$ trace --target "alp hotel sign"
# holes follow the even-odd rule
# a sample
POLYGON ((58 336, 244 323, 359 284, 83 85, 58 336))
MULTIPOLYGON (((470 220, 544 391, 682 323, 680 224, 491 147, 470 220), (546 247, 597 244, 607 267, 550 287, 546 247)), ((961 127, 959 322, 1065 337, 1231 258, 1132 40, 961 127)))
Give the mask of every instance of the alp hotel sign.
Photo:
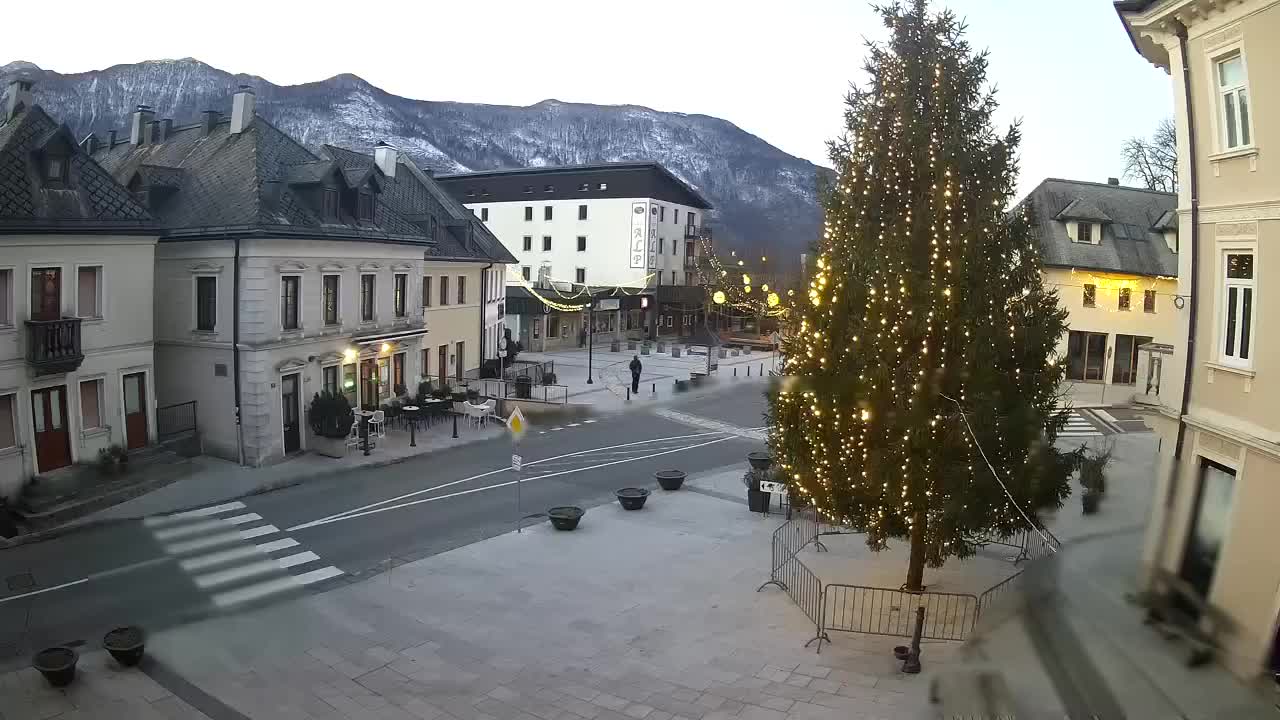
POLYGON ((629 253, 630 263, 630 269, 642 269, 646 267, 647 245, 647 216, 648 212, 647 203, 641 202, 633 202, 632 207, 629 253))

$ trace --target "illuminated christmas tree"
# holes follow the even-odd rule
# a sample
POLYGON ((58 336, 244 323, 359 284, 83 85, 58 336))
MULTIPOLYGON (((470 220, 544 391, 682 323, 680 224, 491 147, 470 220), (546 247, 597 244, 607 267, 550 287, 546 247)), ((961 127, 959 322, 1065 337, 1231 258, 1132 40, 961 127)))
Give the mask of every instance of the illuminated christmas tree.
POLYGON ((973 51, 964 38, 964 27, 951 13, 929 14, 925 0, 877 8, 891 36, 885 44, 870 44, 865 70, 870 81, 847 96, 846 133, 829 147, 837 178, 824 197, 825 230, 806 298, 797 297, 784 347, 787 382, 770 392, 771 447, 798 500, 814 507, 827 519, 866 532, 869 547, 882 550, 891 538, 911 541, 905 588, 921 590, 925 565, 940 567, 947 558, 971 555, 980 536, 1007 537, 1038 524, 1036 512, 1062 504, 1077 455, 1056 450, 1052 444, 1064 419, 1054 409, 1064 368, 1053 359, 1067 316, 1040 281, 1038 251, 1025 209, 1007 210, 1015 187, 1018 128, 999 135, 993 130, 994 93, 986 87, 987 55, 973 51))

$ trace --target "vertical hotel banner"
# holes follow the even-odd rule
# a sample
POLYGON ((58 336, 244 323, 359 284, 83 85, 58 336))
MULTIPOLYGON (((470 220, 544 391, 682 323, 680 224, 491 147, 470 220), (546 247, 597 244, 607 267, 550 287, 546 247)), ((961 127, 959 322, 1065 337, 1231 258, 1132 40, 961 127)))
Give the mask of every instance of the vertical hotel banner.
POLYGON ((629 267, 633 269, 645 269, 648 252, 648 207, 646 202, 632 202, 632 208, 629 251, 629 267))
POLYGON ((648 268, 652 270, 657 268, 658 240, 657 241, 658 223, 658 208, 657 204, 650 204, 649 209, 648 240, 648 268))

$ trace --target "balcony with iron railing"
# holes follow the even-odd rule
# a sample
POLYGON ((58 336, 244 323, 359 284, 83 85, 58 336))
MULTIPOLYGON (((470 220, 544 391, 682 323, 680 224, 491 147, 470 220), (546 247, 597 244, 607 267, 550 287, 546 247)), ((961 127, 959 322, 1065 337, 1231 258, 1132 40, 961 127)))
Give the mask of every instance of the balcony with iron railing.
POLYGON ((25 320, 27 331, 26 360, 38 375, 45 375, 72 372, 80 366, 84 359, 81 335, 81 319, 73 317, 50 320, 25 320))
POLYGON ((684 232, 685 239, 693 240, 706 238, 709 242, 712 238, 712 228, 705 224, 700 226, 696 225, 686 225, 684 232))

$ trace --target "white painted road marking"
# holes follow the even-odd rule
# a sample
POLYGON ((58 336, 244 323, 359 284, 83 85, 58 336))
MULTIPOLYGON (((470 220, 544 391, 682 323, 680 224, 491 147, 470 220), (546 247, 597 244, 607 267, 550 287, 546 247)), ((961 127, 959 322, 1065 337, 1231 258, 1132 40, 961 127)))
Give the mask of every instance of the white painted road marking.
POLYGON ((302 588, 312 584, 343 575, 344 571, 332 566, 327 566, 298 576, 288 575, 214 595, 211 600, 216 607, 225 608, 260 599, 279 593, 302 588))
POLYGON ((267 535, 279 532, 279 529, 273 525, 264 525, 244 531, 240 531, 239 535, 244 539, 248 540, 267 535))
POLYGON ((187 572, 193 572, 238 560, 261 555, 257 547, 246 545, 204 555, 185 560, 179 562, 180 567, 187 572))
POLYGON ((277 564, 282 568, 287 569, 291 567, 319 560, 319 556, 309 550, 282 558, 276 560, 277 564))
POLYGON ((171 514, 145 518, 143 524, 147 527, 154 527, 192 518, 204 517, 230 511, 243 509, 247 507, 241 502, 236 501, 219 505, 171 514))
POLYGON ((17 595, 0 598, 0 604, 14 600, 30 597, 57 590, 81 584, 88 582, 89 578, 87 577, 70 582, 17 595))
POLYGON ((156 540, 163 542, 200 534, 224 528, 224 522, 217 520, 209 520, 175 527, 160 529, 152 532, 156 540))
POLYGON ((291 538, 285 538, 254 546, 261 552, 268 553, 273 552, 292 547, 296 547, 299 543, 295 540, 291 538))
POLYGON ((268 559, 243 565, 224 570, 197 576, 194 579, 196 585, 202 589, 208 589, 253 577, 274 572, 280 569, 276 561, 268 559))
POLYGON ((261 516, 255 513, 249 513, 225 519, 225 522, 235 525, 245 524, 245 523, 262 520, 261 516))
POLYGON ((166 552, 173 555, 181 555, 208 549, 222 545, 240 541, 241 537, 239 532, 227 532, 187 541, 164 545, 166 552))

